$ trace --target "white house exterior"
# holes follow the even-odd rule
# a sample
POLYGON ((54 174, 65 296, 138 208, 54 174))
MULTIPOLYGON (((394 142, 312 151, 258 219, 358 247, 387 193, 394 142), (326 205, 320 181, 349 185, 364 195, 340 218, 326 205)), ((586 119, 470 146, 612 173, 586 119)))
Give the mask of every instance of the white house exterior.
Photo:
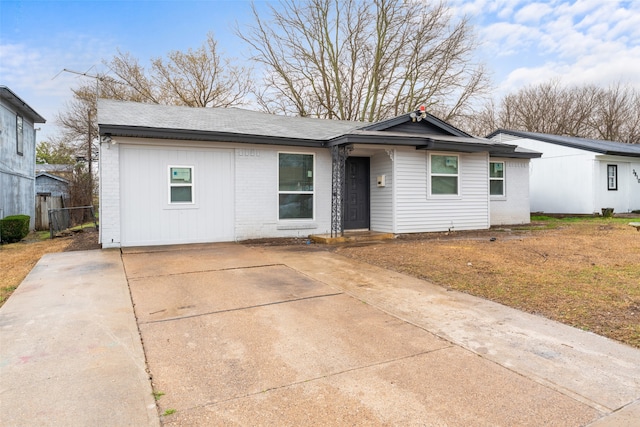
POLYGON ((100 133, 100 241, 103 247, 140 246, 185 243, 230 241, 275 237, 305 237, 312 234, 330 234, 352 229, 397 233, 482 229, 490 227, 494 199, 490 195, 489 168, 495 157, 504 163, 507 172, 502 174, 507 191, 501 197, 500 218, 529 222, 528 199, 517 194, 520 188, 528 189, 527 172, 529 159, 538 155, 509 145, 472 137, 431 116, 413 123, 409 114, 375 124, 277 116, 244 110, 178 107, 100 100, 98 106, 100 133))
POLYGON ((31 217, 30 226, 33 230, 35 218, 35 171, 36 123, 45 123, 45 119, 8 88, 0 85, 0 219, 6 216, 23 214, 31 217))
POLYGON ((500 129, 488 136, 492 141, 516 144, 521 147, 541 152, 543 156, 531 160, 530 182, 531 208, 533 212, 572 214, 588 214, 601 213, 603 208, 613 208, 615 212, 623 213, 640 210, 640 145, 615 142, 500 129))

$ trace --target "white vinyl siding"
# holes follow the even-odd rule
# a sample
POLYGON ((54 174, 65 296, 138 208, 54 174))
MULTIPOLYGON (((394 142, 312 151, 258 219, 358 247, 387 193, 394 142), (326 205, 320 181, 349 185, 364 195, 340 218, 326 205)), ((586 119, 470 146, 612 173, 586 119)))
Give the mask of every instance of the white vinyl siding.
POLYGON ((491 196, 490 209, 490 221, 491 225, 500 225, 523 224, 530 222, 529 176, 529 159, 504 159, 491 158, 492 163, 498 162, 504 164, 504 174, 505 178, 504 185, 505 197, 491 196))
POLYGON ((395 181, 393 175, 393 163, 391 159, 393 152, 380 151, 370 158, 370 229, 381 232, 395 232, 394 219, 394 202, 393 198, 395 181), (377 177, 385 175, 385 187, 377 187, 377 177))
POLYGON ((438 198, 429 196, 427 192, 428 174, 428 152, 412 149, 397 149, 394 162, 396 182, 394 187, 396 191, 396 233, 403 233, 443 231, 450 230, 485 229, 489 227, 488 153, 458 154, 459 165, 459 193, 457 197, 438 198))

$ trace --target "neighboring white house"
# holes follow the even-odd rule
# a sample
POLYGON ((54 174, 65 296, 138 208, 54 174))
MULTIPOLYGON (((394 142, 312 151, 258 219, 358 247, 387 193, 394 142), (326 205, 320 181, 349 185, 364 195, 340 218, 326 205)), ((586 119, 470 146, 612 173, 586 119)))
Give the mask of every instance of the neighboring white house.
POLYGON ((34 127, 35 123, 45 123, 45 119, 41 116, 6 86, 0 86, 0 219, 6 216, 23 214, 31 217, 30 226, 33 230, 35 218, 35 173, 36 131, 34 127))
POLYGON ((409 114, 372 124, 307 118, 279 116, 233 108, 196 108, 156 105, 99 99, 98 118, 100 133, 100 241, 103 247, 136 246, 244 240, 271 237, 305 237, 311 234, 338 234, 345 230, 362 229, 394 233, 408 233, 489 228, 495 202, 501 218, 511 223, 529 223, 528 163, 537 153, 471 136, 428 114, 414 122, 409 114))
POLYGON ((623 213, 640 210, 640 144, 632 144, 572 137, 499 129, 487 137, 494 141, 513 144, 542 153, 542 157, 533 159, 531 163, 530 182, 531 208, 532 212, 575 214, 586 214, 601 213, 603 208, 613 208, 615 212, 623 213))

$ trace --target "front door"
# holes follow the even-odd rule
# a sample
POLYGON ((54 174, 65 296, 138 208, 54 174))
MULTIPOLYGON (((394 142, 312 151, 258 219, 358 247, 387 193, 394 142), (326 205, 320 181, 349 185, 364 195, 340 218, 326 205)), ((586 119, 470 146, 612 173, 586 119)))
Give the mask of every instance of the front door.
POLYGON ((345 168, 345 207, 344 230, 363 229, 367 229, 370 227, 369 196, 370 166, 368 157, 350 157, 346 159, 345 168))

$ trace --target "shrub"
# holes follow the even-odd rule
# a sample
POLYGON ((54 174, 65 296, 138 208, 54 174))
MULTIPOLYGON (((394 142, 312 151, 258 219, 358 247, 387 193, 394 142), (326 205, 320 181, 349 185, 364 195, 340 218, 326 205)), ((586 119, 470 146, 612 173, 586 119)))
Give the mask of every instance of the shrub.
POLYGON ((30 216, 26 215, 14 215, 12 216, 8 216, 0 220, 0 234, 2 241, 9 243, 18 242, 28 235, 29 231, 30 216))

